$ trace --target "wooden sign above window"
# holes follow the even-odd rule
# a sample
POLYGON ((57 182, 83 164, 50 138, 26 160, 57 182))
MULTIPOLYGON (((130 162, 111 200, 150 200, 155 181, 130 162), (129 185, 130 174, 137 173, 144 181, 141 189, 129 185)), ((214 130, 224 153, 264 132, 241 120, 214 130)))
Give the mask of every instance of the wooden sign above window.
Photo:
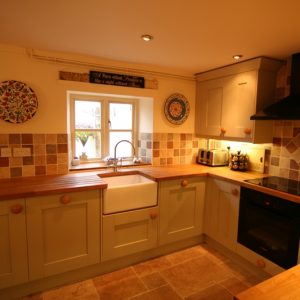
POLYGON ((129 75, 118 74, 103 72, 94 71, 90 71, 89 74, 89 82, 91 83, 104 84, 122 86, 140 88, 144 88, 145 86, 145 82, 144 77, 141 77, 129 75))

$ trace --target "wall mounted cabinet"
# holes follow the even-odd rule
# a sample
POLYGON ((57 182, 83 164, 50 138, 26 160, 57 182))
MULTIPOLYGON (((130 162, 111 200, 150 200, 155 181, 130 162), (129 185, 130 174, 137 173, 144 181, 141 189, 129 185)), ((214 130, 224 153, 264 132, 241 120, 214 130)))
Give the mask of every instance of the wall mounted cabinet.
POLYGON ((269 104, 275 101, 275 92, 277 72, 282 63, 279 61, 261 57, 210 71, 203 73, 197 74, 196 103, 196 114, 195 129, 196 135, 200 137, 241 141, 257 143, 263 143, 272 142, 272 121, 251 121, 249 117, 269 104))
POLYGON ((178 241, 202 234, 203 222, 205 187, 206 178, 196 177, 182 179, 163 181, 159 183, 159 195, 160 217, 159 242, 160 245, 178 241))

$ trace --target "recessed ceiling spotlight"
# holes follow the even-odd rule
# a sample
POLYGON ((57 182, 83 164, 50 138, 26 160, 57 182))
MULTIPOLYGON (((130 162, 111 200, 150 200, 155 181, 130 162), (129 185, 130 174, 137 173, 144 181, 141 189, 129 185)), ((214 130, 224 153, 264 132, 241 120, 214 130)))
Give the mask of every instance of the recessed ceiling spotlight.
POLYGON ((140 37, 146 42, 148 42, 152 40, 153 38, 154 37, 148 34, 145 34, 140 37))
POLYGON ((233 59, 238 60, 242 58, 244 56, 240 54, 237 55, 235 55, 234 54, 233 59))

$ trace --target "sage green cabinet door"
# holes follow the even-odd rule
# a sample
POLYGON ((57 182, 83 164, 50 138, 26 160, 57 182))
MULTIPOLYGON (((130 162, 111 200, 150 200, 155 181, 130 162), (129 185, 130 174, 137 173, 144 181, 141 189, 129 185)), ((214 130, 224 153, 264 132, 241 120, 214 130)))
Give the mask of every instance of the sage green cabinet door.
POLYGON ((240 186, 225 181, 209 178, 207 184, 207 190, 205 202, 205 214, 204 231, 207 235, 232 251, 236 251, 237 243, 238 218, 239 204, 240 186))
POLYGON ((158 246, 157 245, 158 215, 158 207, 153 207, 151 208, 141 209, 108 215, 104 215, 102 218, 102 261, 104 261, 132 254, 153 248, 158 246))
POLYGON ((0 201, 0 289, 6 287, 23 283, 28 281, 28 271, 27 248, 26 233, 25 210, 25 203, 23 199, 16 199, 18 200, 0 201))
POLYGON ((199 177, 197 178, 189 178, 178 180, 163 181, 159 183, 159 198, 160 216, 159 239, 159 244, 161 245, 177 241, 184 240, 184 239, 202 234, 204 200, 206 179, 199 177))
POLYGON ((98 189, 93 191, 77 192, 58 195, 35 197, 26 199, 27 219, 28 252, 29 264, 29 276, 30 280, 46 277, 100 262, 100 193, 98 189))

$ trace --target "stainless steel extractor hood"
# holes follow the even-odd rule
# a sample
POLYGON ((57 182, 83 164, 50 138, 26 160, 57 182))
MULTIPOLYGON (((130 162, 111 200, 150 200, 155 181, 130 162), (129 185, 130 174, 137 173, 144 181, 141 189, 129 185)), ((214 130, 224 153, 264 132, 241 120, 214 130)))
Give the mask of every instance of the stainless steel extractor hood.
POLYGON ((250 117, 251 120, 300 120, 300 52, 292 55, 291 73, 290 88, 290 95, 287 97, 282 99, 277 102, 266 107, 261 111, 250 117))

